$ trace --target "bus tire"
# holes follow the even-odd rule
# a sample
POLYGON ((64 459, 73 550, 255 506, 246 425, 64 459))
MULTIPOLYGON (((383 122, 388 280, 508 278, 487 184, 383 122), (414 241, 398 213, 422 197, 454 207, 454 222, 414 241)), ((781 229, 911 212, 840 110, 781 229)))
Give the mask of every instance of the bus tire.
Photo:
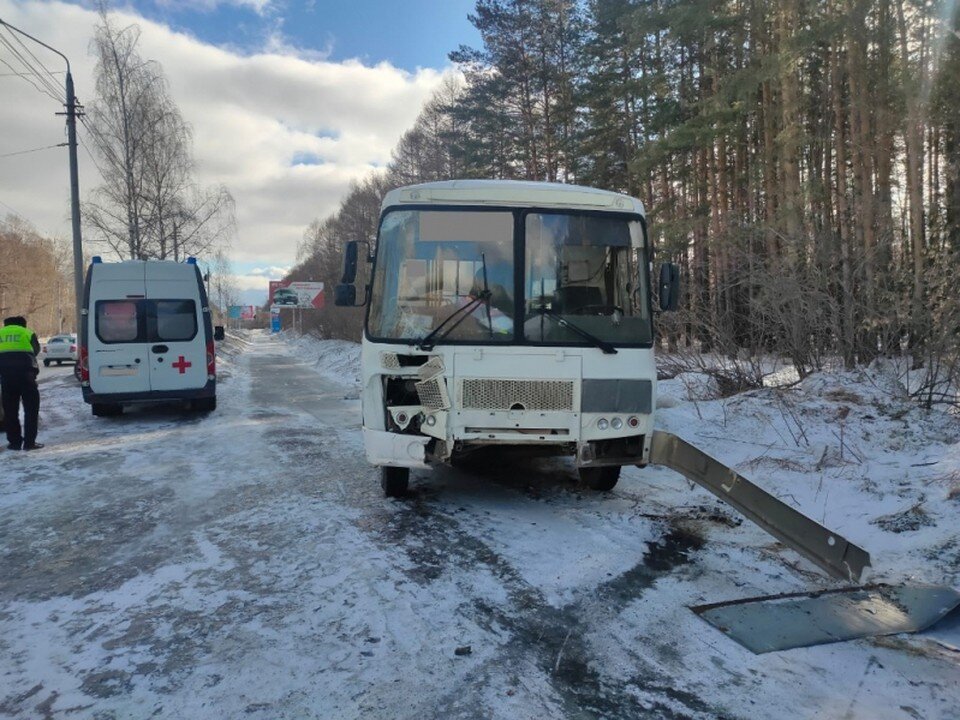
POLYGON ((381 486, 384 493, 385 497, 401 497, 408 491, 410 468, 385 466, 381 468, 381 486))
POLYGON ((604 467, 580 468, 578 471, 582 482, 593 490, 603 492, 607 492, 613 489, 618 482, 621 470, 621 466, 602 466, 604 467))
POLYGON ((50 360, 45 359, 43 362, 43 363, 45 367, 49 367, 51 362, 50 360))

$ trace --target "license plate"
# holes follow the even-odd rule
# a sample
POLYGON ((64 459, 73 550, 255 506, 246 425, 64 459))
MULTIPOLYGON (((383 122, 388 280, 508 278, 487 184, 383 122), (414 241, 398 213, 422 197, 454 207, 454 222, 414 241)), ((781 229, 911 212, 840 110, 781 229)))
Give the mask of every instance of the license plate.
POLYGON ((108 366, 106 367, 101 367, 100 372, 100 376, 104 377, 107 376, 132 376, 138 373, 137 368, 124 366, 114 367, 108 366))

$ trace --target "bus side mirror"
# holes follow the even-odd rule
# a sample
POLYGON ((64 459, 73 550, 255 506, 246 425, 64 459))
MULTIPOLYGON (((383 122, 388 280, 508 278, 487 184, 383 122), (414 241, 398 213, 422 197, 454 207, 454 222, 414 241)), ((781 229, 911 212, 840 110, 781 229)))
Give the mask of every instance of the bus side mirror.
POLYGON ((224 326, 220 325, 214 326, 214 340, 218 342, 225 340, 225 331, 224 326))
POLYGON ((358 241, 350 241, 345 245, 343 273, 341 283, 345 285, 354 283, 356 279, 358 256, 358 241))
POLYGON ((356 307, 356 286, 348 283, 343 283, 336 286, 334 296, 334 302, 337 307, 356 307))
POLYGON ((663 263, 660 268, 659 291, 659 301, 661 310, 666 311, 675 311, 678 307, 680 296, 680 274, 678 266, 673 263, 663 263))

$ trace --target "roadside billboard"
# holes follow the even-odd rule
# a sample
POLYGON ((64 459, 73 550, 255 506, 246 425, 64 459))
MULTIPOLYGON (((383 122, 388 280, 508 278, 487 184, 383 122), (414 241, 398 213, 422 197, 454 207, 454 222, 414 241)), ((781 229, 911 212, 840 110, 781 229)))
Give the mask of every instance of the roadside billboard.
POLYGON ((324 283, 320 282, 294 281, 282 281, 270 280, 269 285, 269 299, 268 304, 272 307, 294 307, 308 309, 321 309, 324 305, 324 283))
POLYGON ((239 306, 241 305, 234 305, 228 307, 228 316, 230 319, 241 320, 254 320, 256 317, 256 311, 255 306, 249 305, 239 306))

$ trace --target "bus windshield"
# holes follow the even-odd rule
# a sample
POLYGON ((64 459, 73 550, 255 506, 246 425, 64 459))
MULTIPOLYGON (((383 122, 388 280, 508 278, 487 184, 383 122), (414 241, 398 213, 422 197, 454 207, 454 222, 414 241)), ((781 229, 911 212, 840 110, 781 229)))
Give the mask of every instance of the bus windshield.
POLYGON ((638 220, 559 213, 529 213, 525 221, 524 336, 528 342, 548 344, 582 342, 576 330, 589 333, 600 340, 613 344, 651 343, 652 333, 642 224, 638 220))
POLYGON ((522 268, 514 267, 515 212, 504 210, 400 210, 388 212, 381 222, 367 331, 371 338, 416 343, 443 326, 435 335, 447 342, 541 344, 545 345, 648 344, 652 340, 643 228, 639 219, 567 212, 528 212, 523 215, 522 268), (514 297, 521 287, 523 297, 514 297))
POLYGON ((372 336, 385 339, 418 340, 426 336, 459 309, 472 305, 461 322, 446 335, 447 340, 494 342, 511 342, 514 338, 514 309, 513 215, 509 212, 455 211, 393 211, 384 217, 378 242, 378 259, 373 284, 368 330, 372 336), (475 302, 485 288, 489 290, 488 302, 475 302))

